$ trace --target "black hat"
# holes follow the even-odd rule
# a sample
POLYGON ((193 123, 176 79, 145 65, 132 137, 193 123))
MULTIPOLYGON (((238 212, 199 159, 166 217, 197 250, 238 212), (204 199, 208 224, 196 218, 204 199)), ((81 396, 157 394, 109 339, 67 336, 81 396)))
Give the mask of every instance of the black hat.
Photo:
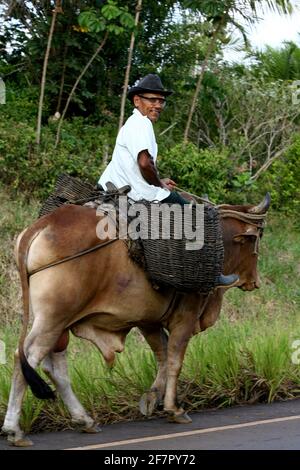
POLYGON ((134 94, 135 95, 146 92, 158 93, 164 96, 170 96, 174 91, 164 90, 161 80, 159 76, 154 74, 148 74, 137 82, 134 86, 130 88, 127 95, 130 100, 133 101, 134 94))

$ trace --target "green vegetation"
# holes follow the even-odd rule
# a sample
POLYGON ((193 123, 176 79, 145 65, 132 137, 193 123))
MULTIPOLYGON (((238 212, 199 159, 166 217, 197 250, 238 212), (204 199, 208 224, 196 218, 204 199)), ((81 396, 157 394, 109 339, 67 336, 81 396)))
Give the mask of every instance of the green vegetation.
MULTIPOLYGON (((125 69, 129 72, 129 86, 146 73, 159 72, 165 87, 175 90, 156 127, 160 156, 159 164, 162 176, 171 177, 188 191, 206 194, 218 202, 244 202, 263 195, 268 189, 272 194, 274 208, 294 215, 299 208, 299 104, 292 97, 292 81, 299 79, 299 47, 290 41, 277 50, 269 48, 262 54, 245 47, 249 60, 243 64, 228 64, 223 58, 224 45, 230 45, 232 28, 238 29, 246 37, 245 27, 236 22, 237 10, 249 24, 257 21, 257 8, 261 1, 168 0, 164 2, 143 0, 138 25, 133 29, 136 0, 121 0, 64 2, 62 12, 55 1, 41 2, 25 0, 15 3, 5 0, 0 14, 5 20, 0 37, 0 75, 6 84, 6 105, 0 105, 0 181, 10 188, 44 198, 50 193, 58 174, 65 172, 96 182, 111 156, 118 128, 122 89, 126 90, 125 69), (135 38, 135 46, 129 64, 128 49, 133 33, 135 38), (50 34, 52 21, 55 22, 54 34, 50 34), (47 74, 43 75, 43 65, 47 65, 47 74), (45 53, 48 45, 50 49, 48 57, 45 53)), ((289 0, 267 0, 268 5, 282 13, 290 10, 289 0)), ((126 118, 131 112, 131 105, 127 99, 125 110, 126 118)))
POLYGON ((103 169, 104 164, 103 156, 108 154, 109 149, 107 133, 107 129, 103 128, 100 132, 98 128, 85 122, 79 117, 65 124, 63 132, 64 142, 57 150, 54 148, 55 130, 50 126, 45 130, 43 143, 38 152, 34 143, 34 128, 32 123, 22 122, 16 125, 14 119, 9 119, 8 112, 5 120, 0 121, 0 180, 12 189, 19 192, 31 193, 40 198, 45 198, 51 191, 59 174, 66 173, 96 182, 103 169))

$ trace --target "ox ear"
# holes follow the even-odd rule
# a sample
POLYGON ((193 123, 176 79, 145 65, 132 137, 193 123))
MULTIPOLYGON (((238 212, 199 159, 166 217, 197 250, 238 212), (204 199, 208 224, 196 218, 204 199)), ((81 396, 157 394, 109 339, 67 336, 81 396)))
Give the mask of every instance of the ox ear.
POLYGON ((233 237, 234 242, 238 243, 243 244, 248 240, 249 240, 249 237, 254 237, 256 238, 258 234, 256 230, 251 228, 245 232, 237 234, 233 237))

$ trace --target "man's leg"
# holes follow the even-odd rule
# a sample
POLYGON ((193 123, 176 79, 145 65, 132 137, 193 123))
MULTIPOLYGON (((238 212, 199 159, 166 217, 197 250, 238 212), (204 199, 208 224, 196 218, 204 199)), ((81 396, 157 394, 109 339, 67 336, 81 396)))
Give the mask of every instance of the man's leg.
POLYGON ((191 201, 189 201, 183 198, 180 194, 175 191, 172 191, 169 196, 161 201, 162 203, 175 204, 179 204, 182 206, 186 204, 190 204, 191 201))

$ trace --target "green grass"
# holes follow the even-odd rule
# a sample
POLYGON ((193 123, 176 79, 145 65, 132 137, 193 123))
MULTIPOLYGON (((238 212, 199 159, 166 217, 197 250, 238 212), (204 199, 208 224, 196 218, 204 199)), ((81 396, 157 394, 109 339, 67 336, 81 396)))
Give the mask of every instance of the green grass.
MULTIPOLYGON (((262 242, 259 269, 261 277, 261 288, 253 292, 243 292, 235 288, 227 293, 220 319, 215 326, 191 339, 189 344, 179 382, 179 397, 186 409, 194 411, 209 407, 219 407, 258 402, 270 402, 277 399, 286 399, 298 397, 300 393, 300 365, 292 364, 292 342, 300 337, 300 293, 299 289, 300 257, 299 233, 292 221, 274 214, 269 217, 268 225, 262 242)), ((156 372, 156 364, 151 350, 137 331, 133 330, 127 338, 125 351, 117 357, 115 367, 111 370, 105 364, 99 352, 91 344, 73 337, 69 350, 69 369, 73 388, 83 405, 95 419, 104 424, 111 422, 141 418, 138 408, 138 401, 144 391, 149 389, 156 372)), ((9 392, 14 350, 16 346, 20 324, 21 305, 18 278, 12 255, 13 244, 17 234, 37 216, 38 202, 18 197, 15 201, 0 187, 0 241, 2 249, 0 255, 0 339, 5 342, 8 362, 0 367, 0 424, 4 416, 9 392)), ((35 399, 29 391, 23 405, 22 424, 26 431, 65 429, 71 427, 69 415, 61 401, 45 402, 35 399)))
POLYGON ((270 402, 276 399, 285 399, 299 396, 300 374, 300 367, 292 363, 291 358, 293 350, 292 343, 295 338, 300 338, 300 318, 294 318, 288 326, 280 319, 269 322, 267 317, 263 315, 260 319, 242 320, 232 323, 223 316, 216 326, 209 331, 192 339, 186 357, 182 376, 193 383, 190 405, 193 409, 198 409, 198 406, 228 406, 234 404, 252 403, 258 401, 270 402), (198 397, 194 403, 194 396, 198 397))
POLYGON ((0 247, 0 326, 15 322, 16 318, 21 314, 21 307, 19 281, 14 259, 14 247, 18 234, 28 225, 32 222, 37 215, 40 204, 36 201, 29 201, 23 196, 9 195, 0 183, 0 247))

